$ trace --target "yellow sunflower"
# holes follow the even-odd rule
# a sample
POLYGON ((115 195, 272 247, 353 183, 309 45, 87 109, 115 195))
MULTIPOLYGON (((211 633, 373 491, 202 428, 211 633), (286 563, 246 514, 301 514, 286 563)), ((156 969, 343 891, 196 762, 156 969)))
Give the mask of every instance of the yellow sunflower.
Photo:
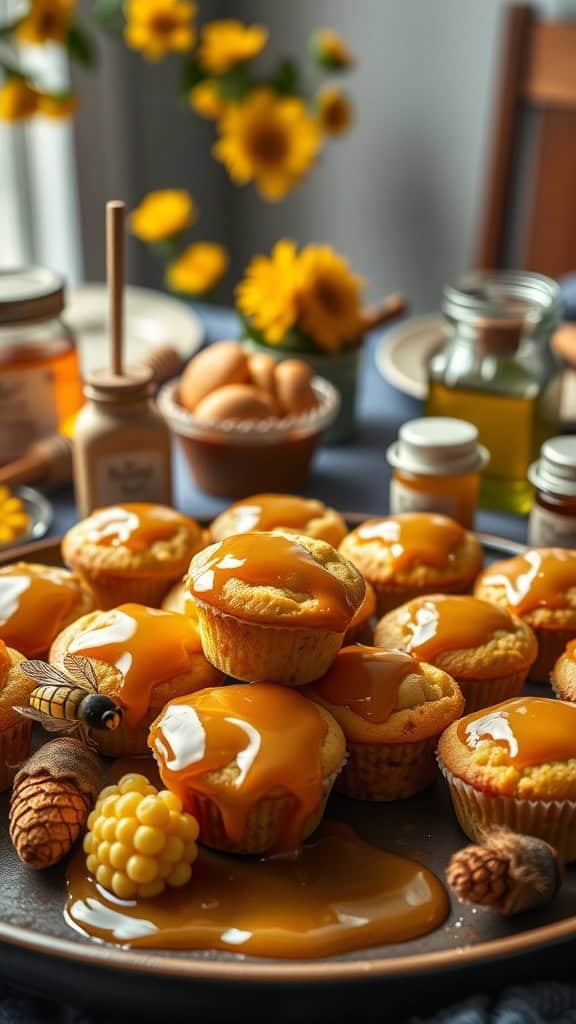
POLYGON ((189 245, 178 258, 169 265, 166 275, 166 281, 169 288, 174 291, 182 293, 197 295, 207 292, 214 288, 226 271, 229 263, 228 255, 224 247, 216 243, 200 242, 189 245))
POLYGON ((352 273, 346 260, 327 246, 309 245, 302 250, 300 257, 300 280, 298 298, 299 314, 298 321, 303 330, 323 349, 332 353, 338 352, 346 344, 356 341, 363 328, 361 313, 361 292, 364 282, 352 273))
POLYGON ((200 116, 211 119, 216 119, 222 116, 227 105, 220 95, 217 80, 207 78, 201 81, 189 91, 189 101, 191 106, 200 116))
POLYGON ((157 243, 165 241, 180 233, 192 224, 197 219, 197 211, 191 196, 184 190, 160 190, 149 193, 131 214, 129 220, 131 232, 141 240, 148 243, 157 243))
POLYGON ((353 121, 353 113, 352 106, 346 94, 336 87, 326 86, 318 93, 317 100, 320 123, 324 131, 330 135, 337 136, 347 133, 353 121))
POLYGON ((43 44, 49 41, 64 43, 67 37, 75 4, 74 0, 31 0, 30 7, 26 16, 19 24, 15 34, 21 43, 34 44, 43 44))
POLYGON ((310 47, 315 58, 322 67, 334 70, 344 70, 354 65, 355 61, 349 48, 340 35, 332 29, 321 29, 312 34, 310 41, 310 47))
POLYGON ((276 243, 270 256, 256 256, 247 267, 244 278, 237 287, 235 293, 238 309, 262 334, 269 344, 276 345, 281 342, 288 330, 295 325, 297 314, 298 264, 295 242, 283 238, 276 243))
POLYGON ((11 77, 5 81, 0 90, 0 120, 11 122, 26 120, 37 113, 39 102, 39 93, 28 84, 22 77, 11 77))
POLYGON ((193 0, 127 0, 124 10, 126 19, 126 26, 124 31, 125 41, 130 48, 140 51, 149 61, 158 61, 171 52, 188 52, 194 44, 196 36, 194 24, 197 7, 193 0))
POLYGON ((38 101, 38 113, 46 117, 54 119, 65 119, 74 113, 78 104, 78 98, 72 94, 40 94, 38 101))
POLYGON ((214 156, 225 165, 233 181, 238 184, 245 184, 253 180, 264 198, 273 201, 283 198, 300 180, 313 164, 320 148, 322 136, 318 122, 308 111, 301 99, 278 97, 270 89, 255 89, 243 103, 229 105, 219 123, 220 138, 213 148, 214 156))
POLYGON ((266 44, 268 37, 268 30, 260 25, 248 26, 235 19, 224 19, 210 22, 202 28, 198 55, 201 67, 212 75, 221 75, 240 63, 244 63, 258 55, 266 44))

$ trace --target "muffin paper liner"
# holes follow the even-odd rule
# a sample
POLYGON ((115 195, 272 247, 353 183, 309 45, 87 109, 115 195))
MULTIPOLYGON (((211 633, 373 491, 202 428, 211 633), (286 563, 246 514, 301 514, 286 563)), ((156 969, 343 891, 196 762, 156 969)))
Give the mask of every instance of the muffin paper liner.
POLYGON ((434 755, 438 735, 417 743, 375 744, 347 743, 349 757, 336 782, 335 790, 355 799, 370 801, 390 801, 409 797, 424 789, 433 782, 437 774, 437 767, 434 755))
POLYGON ((304 685, 322 676, 330 666, 342 644, 343 634, 324 629, 309 629, 290 626, 270 626, 248 622, 229 614, 222 613, 202 602, 196 601, 203 653, 211 664, 233 678, 248 682, 272 680, 276 683, 295 686, 304 685))
POLYGON ((455 677, 465 699, 465 715, 494 705, 517 696, 521 694, 528 672, 528 668, 521 671, 495 679, 462 679, 455 677))
POLYGON ((0 732, 0 790, 7 790, 11 785, 15 776, 30 753, 32 726, 31 720, 23 718, 11 727, 0 732))
MULTIPOLYGON (((244 834, 239 842, 232 841, 227 835, 219 808, 209 797, 190 789, 188 800, 184 800, 184 809, 196 816, 199 826, 199 841, 212 848, 223 851, 244 854, 260 854, 274 848, 281 834, 286 819, 293 814, 295 806, 295 797, 289 792, 263 798, 253 807, 248 816, 244 834)), ((338 773, 335 772, 323 780, 321 802, 317 809, 306 821, 300 840, 301 842, 314 832, 322 819, 330 792, 338 773)))
POLYGON ((82 577, 94 593, 95 607, 100 610, 108 610, 116 607, 121 604, 132 602, 154 607, 159 607, 171 586, 182 578, 181 570, 174 574, 151 577, 115 577, 103 572, 92 576, 83 569, 81 573, 82 577))
POLYGON ((470 839, 481 843, 484 831, 494 826, 504 826, 516 832, 541 838, 554 847, 562 858, 567 861, 576 860, 576 803, 569 801, 526 800, 505 796, 488 796, 453 775, 439 759, 440 769, 449 785, 453 806, 461 828, 470 839))
POLYGON ((532 627, 538 642, 538 657, 529 671, 529 677, 531 681, 544 684, 550 684, 550 675, 558 658, 563 654, 567 643, 575 637, 574 629, 569 630, 532 627))

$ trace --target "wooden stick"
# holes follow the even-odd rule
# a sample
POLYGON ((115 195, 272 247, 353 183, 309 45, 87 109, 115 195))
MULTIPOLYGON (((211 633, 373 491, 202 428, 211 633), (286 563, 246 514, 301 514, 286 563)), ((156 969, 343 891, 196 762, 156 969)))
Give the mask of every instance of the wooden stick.
POLYGON ((121 376, 123 372, 123 308, 125 263, 124 259, 125 231, 124 225, 125 217, 125 204, 121 201, 115 200, 107 202, 107 278, 109 297, 109 325, 111 345, 111 368, 113 374, 121 376))

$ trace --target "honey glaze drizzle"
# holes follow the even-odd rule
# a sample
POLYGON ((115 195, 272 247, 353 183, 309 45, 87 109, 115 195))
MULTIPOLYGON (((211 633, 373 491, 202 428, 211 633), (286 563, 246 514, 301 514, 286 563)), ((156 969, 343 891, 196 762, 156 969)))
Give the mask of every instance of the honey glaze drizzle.
POLYGON ((576 587, 576 551, 556 548, 549 549, 534 549, 509 560, 494 563, 481 580, 483 586, 504 586, 507 603, 510 609, 520 615, 525 614, 539 607, 564 608, 569 606, 565 592, 576 587))
POLYGON ((124 674, 118 698, 126 710, 125 719, 130 728, 137 725, 149 709, 153 689, 160 683, 189 671, 192 657, 201 652, 199 632, 194 619, 184 614, 154 609, 130 602, 102 614, 103 623, 80 633, 67 648, 69 653, 95 658, 118 668, 124 674))
POLYGON ((159 897, 137 903, 120 901, 106 893, 87 874, 84 854, 78 850, 68 868, 67 922, 83 934, 124 947, 193 950, 219 950, 265 957, 308 959, 330 956, 372 946, 402 942, 427 934, 445 921, 449 907, 446 891, 436 877, 423 866, 379 849, 361 840, 349 827, 326 821, 296 856, 259 860, 226 856, 201 849, 190 883, 184 888, 165 892, 159 897))
POLYGON ((368 721, 379 723, 386 721, 394 709, 399 688, 404 678, 413 673, 422 674, 417 660, 405 652, 355 644, 343 648, 324 677, 313 684, 310 689, 328 703, 344 707, 368 721))
POLYGON ((279 848, 290 851, 297 847, 305 823, 320 805, 322 798, 321 748, 326 731, 324 719, 316 706, 294 690, 267 683, 229 685, 219 689, 206 690, 170 702, 151 726, 149 744, 155 756, 164 785, 180 797, 185 808, 194 813, 195 795, 209 797, 219 809, 227 836, 233 842, 241 841, 252 807, 278 787, 294 796, 293 812, 285 815, 285 827, 279 841, 279 848))
POLYGON ((232 520, 235 534, 257 531, 267 531, 281 527, 296 529, 304 528, 312 519, 322 514, 321 506, 315 501, 289 495, 264 493, 256 495, 237 503, 229 510, 232 520))
POLYGON ((488 740, 504 749, 510 763, 518 767, 565 761, 576 758, 576 705, 548 698, 517 698, 503 703, 487 711, 482 710, 465 717, 458 723, 457 732, 459 739, 471 749, 476 749, 482 741, 488 740))
POLYGON ((117 547, 122 546, 134 551, 145 551, 153 542, 171 539, 179 528, 190 528, 191 521, 172 508, 151 503, 127 503, 95 510, 90 517, 89 523, 90 527, 87 537, 88 542, 98 545, 117 547))
POLYGON ((444 651, 469 649, 488 643, 497 631, 513 631, 514 624, 506 610, 470 596, 436 595, 414 601, 399 616, 405 637, 405 648, 422 660, 430 661, 444 651))
POLYGON ((78 598, 78 587, 75 581, 67 578, 61 571, 57 572, 46 568, 41 576, 33 574, 24 563, 13 566, 9 572, 0 572, 0 633, 7 645, 29 656, 46 652, 78 598))
POLYGON ((389 548, 392 560, 392 567, 397 570, 419 563, 439 568, 446 568, 453 559, 454 553, 466 538, 466 532, 460 524, 445 516, 425 513, 407 513, 368 522, 358 528, 355 535, 363 543, 378 541, 389 548))
POLYGON ((273 603, 271 610, 260 609, 254 612, 250 607, 242 607, 242 619, 278 625, 310 626, 344 632, 352 618, 355 610, 344 583, 316 561, 307 548, 295 539, 267 533, 246 533, 230 537, 201 552, 193 562, 189 579, 193 593, 201 600, 225 612, 229 610, 225 587, 230 581, 237 580, 255 587, 277 588, 313 599, 313 607, 306 609, 302 607, 292 614, 283 617, 273 603))

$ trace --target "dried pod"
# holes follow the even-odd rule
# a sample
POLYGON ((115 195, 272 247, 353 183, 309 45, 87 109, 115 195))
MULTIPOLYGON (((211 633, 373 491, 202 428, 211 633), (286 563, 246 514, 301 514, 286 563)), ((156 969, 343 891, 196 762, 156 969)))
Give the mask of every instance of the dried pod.
POLYGON ((58 738, 44 745, 25 763, 15 778, 9 813, 10 836, 19 858, 30 867, 41 869, 54 865, 67 854, 80 835, 101 786, 99 759, 81 742, 72 738, 58 738))
POLYGON ((494 829, 484 834, 482 845, 470 845, 454 854, 446 871, 446 881, 459 901, 492 908, 502 915, 510 915, 545 905, 551 901, 559 890, 563 877, 562 866, 555 851, 550 845, 539 838, 518 834, 506 829, 494 829))

